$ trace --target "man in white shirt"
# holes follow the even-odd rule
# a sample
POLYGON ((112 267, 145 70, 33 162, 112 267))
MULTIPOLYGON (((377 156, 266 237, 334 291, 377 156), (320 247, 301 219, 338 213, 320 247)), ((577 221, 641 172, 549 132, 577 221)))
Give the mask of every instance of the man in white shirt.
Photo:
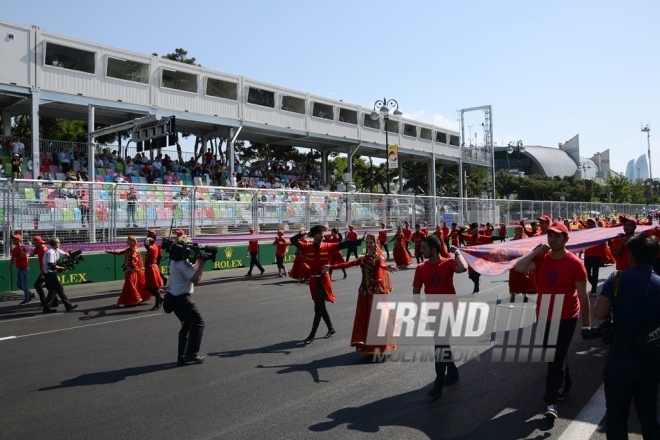
POLYGON ((49 240, 50 249, 44 254, 42 270, 44 274, 46 287, 48 292, 43 308, 43 313, 53 313, 57 311, 51 307, 54 301, 56 295, 59 296, 67 311, 71 311, 79 306, 72 304, 65 295, 63 288, 57 276, 57 273, 67 271, 66 267, 57 264, 61 257, 69 254, 59 249, 60 245, 60 240, 55 237, 49 240))
POLYGON ((25 146, 21 141, 21 137, 16 137, 14 140, 13 144, 12 153, 17 155, 18 153, 19 157, 23 157, 25 146))

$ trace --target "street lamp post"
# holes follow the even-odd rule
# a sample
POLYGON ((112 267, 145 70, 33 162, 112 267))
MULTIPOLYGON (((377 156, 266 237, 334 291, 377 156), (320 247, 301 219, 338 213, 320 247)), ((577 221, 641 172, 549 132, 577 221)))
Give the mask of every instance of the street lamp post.
MULTIPOLYGON (((508 148, 507 152, 509 155, 513 154, 515 145, 517 153, 516 158, 517 172, 520 177, 524 176, 524 172, 521 171, 520 166, 520 155, 521 151, 525 151, 523 144, 524 143, 520 140, 516 142, 512 141, 508 143, 509 148, 508 148)), ((507 158, 508 160, 508 155, 507 158)))
MULTIPOLYGON (((374 111, 371 112, 370 116, 373 121, 378 120, 381 114, 385 122, 384 126, 385 130, 386 150, 385 149, 386 161, 388 158, 388 150, 389 146, 388 135, 388 125, 390 108, 394 107, 393 116, 400 116, 403 114, 399 109, 397 100, 383 98, 383 100, 377 100, 374 105, 374 111)), ((389 160, 386 164, 386 194, 389 195, 390 189, 389 160)), ((397 160, 398 166, 400 166, 400 161, 397 160)))

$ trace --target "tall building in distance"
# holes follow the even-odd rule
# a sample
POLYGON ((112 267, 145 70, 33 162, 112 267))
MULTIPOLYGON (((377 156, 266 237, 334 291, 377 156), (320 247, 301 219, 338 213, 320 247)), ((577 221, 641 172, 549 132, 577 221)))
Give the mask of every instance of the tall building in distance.
POLYGON ((633 182, 637 182, 644 181, 650 177, 647 156, 646 158, 646 154, 642 154, 639 158, 630 160, 627 165, 625 174, 626 178, 633 182))

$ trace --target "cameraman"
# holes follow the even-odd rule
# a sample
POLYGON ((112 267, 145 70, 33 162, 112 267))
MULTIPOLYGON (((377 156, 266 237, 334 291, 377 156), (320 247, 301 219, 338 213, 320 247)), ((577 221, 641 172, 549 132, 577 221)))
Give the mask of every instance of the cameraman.
POLYGON ((634 350, 633 341, 660 325, 660 276, 651 270, 660 247, 657 237, 642 233, 630 239, 626 245, 629 252, 630 269, 612 274, 606 281, 594 306, 593 315, 596 319, 607 320, 612 312, 614 326, 612 338, 613 343, 603 372, 607 412, 606 417, 606 433, 608 439, 626 439, 628 432, 627 423, 631 400, 634 400, 636 410, 641 424, 643 439, 660 439, 660 428, 656 419, 658 387, 660 380, 660 371, 642 360, 634 350), (615 275, 620 277, 615 283, 615 275))
POLYGON ((58 272, 65 272, 67 268, 57 264, 61 257, 69 255, 68 253, 59 249, 60 245, 60 240, 55 237, 49 240, 50 249, 44 253, 42 270, 45 278, 45 283, 49 293, 46 298, 43 308, 43 313, 52 313, 57 311, 50 306, 54 301, 56 294, 60 298, 66 309, 66 311, 70 311, 78 307, 78 305, 72 305, 64 293, 63 287, 59 281, 57 276, 58 272))
MULTIPOLYGON (((170 260, 168 285, 163 289, 167 291, 164 298, 163 306, 166 313, 174 312, 177 317, 181 322, 181 328, 179 336, 177 364, 182 365, 204 362, 205 357, 198 354, 205 324, 191 296, 194 290, 194 286, 201 280, 205 261, 198 257, 192 265, 185 257, 181 259, 172 259, 172 252, 170 252, 170 260)), ((189 237, 185 235, 177 238, 175 245, 189 247, 191 241, 189 237)))

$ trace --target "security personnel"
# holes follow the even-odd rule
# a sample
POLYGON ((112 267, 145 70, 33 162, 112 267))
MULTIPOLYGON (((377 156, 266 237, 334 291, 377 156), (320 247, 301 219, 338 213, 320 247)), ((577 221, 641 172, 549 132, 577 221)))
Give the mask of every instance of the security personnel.
POLYGON ((645 362, 636 352, 632 344, 640 336, 648 334, 650 330, 660 326, 660 276, 652 271, 653 264, 660 249, 660 243, 656 237, 643 233, 630 238, 626 245, 630 254, 629 258, 631 268, 611 275, 606 281, 594 306, 593 317, 600 320, 608 319, 612 310, 614 324, 612 337, 613 343, 603 372, 607 412, 606 417, 606 433, 608 439, 628 439, 628 428, 627 424, 631 401, 634 400, 644 439, 660 439, 660 427, 657 421, 657 399, 660 380, 660 369, 645 362))
MULTIPOLYGON (((181 365, 202 363, 206 357, 198 355, 200 347, 205 324, 191 296, 194 290, 194 286, 201 280, 205 261, 198 258, 193 265, 186 258, 173 260, 170 253, 169 277, 168 284, 163 290, 168 290, 165 295, 163 307, 167 313, 173 312, 181 322, 181 327, 179 335, 177 364, 181 365)), ((187 247, 191 242, 188 236, 184 235, 176 239, 175 245, 187 247)))

